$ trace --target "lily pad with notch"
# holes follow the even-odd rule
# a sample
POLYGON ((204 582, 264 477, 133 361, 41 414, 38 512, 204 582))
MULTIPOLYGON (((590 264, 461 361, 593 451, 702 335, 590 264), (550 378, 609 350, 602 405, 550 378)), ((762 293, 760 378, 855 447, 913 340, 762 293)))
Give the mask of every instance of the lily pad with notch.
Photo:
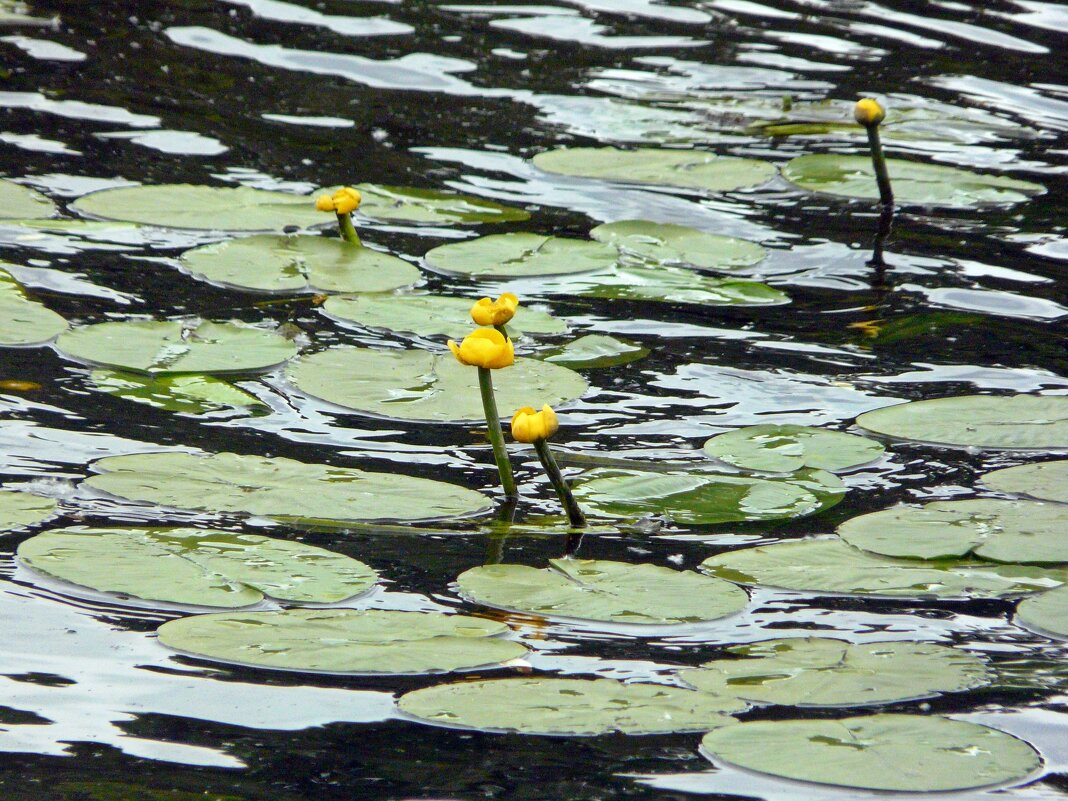
POLYGON ((523 209, 506 206, 485 199, 452 192, 422 188, 378 185, 372 184, 360 184, 355 187, 361 193, 362 199, 358 210, 360 215, 382 221, 439 224, 465 224, 519 222, 530 219, 530 213, 523 209))
POLYGON ((269 411, 267 404, 225 380, 209 375, 189 374, 167 375, 150 375, 101 369, 91 371, 90 378, 93 386, 101 391, 124 399, 177 413, 204 414, 227 409, 245 409, 255 413, 264 413, 269 411))
POLYGON ((1002 469, 985 474, 980 481, 988 487, 999 492, 1024 495, 1034 498, 1068 504, 1068 460, 1057 460, 1002 469))
POLYGON ((622 339, 605 335, 591 334, 575 339, 544 357, 544 361, 575 369, 605 368, 619 366, 640 360, 650 353, 649 349, 635 343, 622 339))
POLYGON ((67 322, 63 317, 37 302, 30 299, 15 278, 2 268, 3 262, 0 262, 0 346, 25 346, 42 344, 52 339, 67 329, 67 322))
POLYGON ((21 528, 39 523, 52 517, 57 507, 55 500, 30 493, 16 490, 0 490, 0 535, 8 531, 21 528))
MULTIPOLYGON (((57 209, 55 205, 49 198, 33 189, 5 179, 0 179, 0 219, 40 219, 52 217, 56 213, 57 209)), ((0 8, 0 15, 4 10, 0 8)))
POLYGON ((766 256, 766 250, 758 244, 744 239, 714 234, 684 225, 637 220, 628 220, 599 225, 590 231, 590 236, 594 239, 614 246, 627 256, 649 265, 679 265, 724 272, 755 265, 766 256))
POLYGON ((834 472, 846 470, 873 462, 884 454, 885 448, 877 441, 837 431, 806 426, 783 424, 765 424, 741 428, 715 436, 705 442, 703 448, 707 455, 743 469, 769 472, 791 472, 806 467, 817 468, 834 472))
POLYGON ((603 269, 613 266, 619 258, 618 250, 608 245, 594 241, 517 232, 491 235, 472 240, 442 245, 432 249, 425 254, 426 264, 432 269, 447 273, 485 279, 496 278, 518 278, 577 273, 603 269))

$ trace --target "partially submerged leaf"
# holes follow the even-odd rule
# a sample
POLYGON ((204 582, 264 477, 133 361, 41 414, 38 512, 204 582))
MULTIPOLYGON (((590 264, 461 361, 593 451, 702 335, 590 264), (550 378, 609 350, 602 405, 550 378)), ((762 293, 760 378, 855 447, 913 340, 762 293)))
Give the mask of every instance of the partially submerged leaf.
POLYGON ((20 346, 42 344, 55 337, 67 328, 67 321, 62 317, 41 304, 31 300, 25 295, 21 286, 6 270, 0 269, 0 346, 20 346))
POLYGON ((1068 638, 1068 587, 1062 587, 1023 599, 1017 609, 1017 621, 1029 627, 1064 638, 1068 638))
MULTIPOLYGON (((56 213, 57 209, 54 203, 44 195, 30 188, 5 179, 0 179, 0 219, 38 219, 51 217, 56 213)), ((3 21, 3 8, 0 6, 0 25, 3 21)))
POLYGON ((715 436, 704 443, 704 453, 742 469, 771 472, 789 472, 806 467, 818 468, 831 471, 845 470, 869 463, 881 457, 885 450, 881 444, 873 440, 836 431, 800 425, 766 424, 741 428, 715 436))
POLYGON ((544 358, 545 361, 575 369, 604 368, 624 365, 643 358, 649 353, 649 349, 635 343, 605 335, 589 334, 571 341, 544 358))
POLYGON ((423 188, 360 184, 356 186, 363 198, 358 210, 360 215, 379 220, 398 222, 453 224, 516 222, 529 219, 530 213, 522 209, 505 206, 485 199, 457 193, 423 188))
POLYGON ((1068 503, 1068 460, 1058 460, 1025 465, 994 471, 983 476, 982 483, 994 490, 1007 493, 1024 495, 1034 498, 1064 503, 1068 503))
POLYGON ((30 493, 14 490, 0 490, 0 534, 15 529, 36 524, 50 518, 55 512, 57 504, 55 500, 30 493))
POLYGON ((149 375, 100 369, 91 371, 90 377, 93 384, 99 390, 121 398, 178 413, 202 414, 229 408, 241 408, 253 410, 268 410, 267 406, 262 401, 228 382, 210 375, 189 374, 185 375, 149 375))
POLYGON ((428 251, 424 258, 429 267, 443 272, 480 278, 515 278, 575 273, 607 268, 615 264, 619 254, 615 248, 599 242, 520 232, 487 236, 472 240, 442 245, 428 251))
POLYGON ((546 294, 575 295, 616 300, 684 303, 708 306, 769 306, 789 303, 791 298, 785 293, 762 282, 704 275, 687 268, 660 266, 653 267, 618 264, 610 269, 578 275, 546 280, 540 290, 546 294))
POLYGON ((728 272, 734 269, 753 266, 765 258, 766 252, 760 245, 744 239, 719 235, 682 225, 638 220, 629 220, 599 225, 589 232, 592 238, 615 246, 624 254, 651 265, 681 265, 716 271, 728 272))

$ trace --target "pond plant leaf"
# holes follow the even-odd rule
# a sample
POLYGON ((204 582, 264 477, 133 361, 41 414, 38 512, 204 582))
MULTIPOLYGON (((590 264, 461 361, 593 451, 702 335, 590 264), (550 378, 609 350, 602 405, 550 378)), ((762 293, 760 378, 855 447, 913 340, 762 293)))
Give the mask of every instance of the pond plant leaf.
POLYGON ((419 269, 404 260, 371 248, 324 236, 297 236, 264 234, 230 240, 188 250, 180 256, 183 267, 194 276, 218 285, 267 292, 383 292, 414 285, 422 278, 419 269))
POLYGON ((663 685, 618 682, 610 679, 574 679, 547 677, 522 677, 460 682, 434 686, 407 693, 397 702, 401 711, 423 722, 451 727, 540 735, 599 735, 612 733, 637 734, 701 731, 734 723, 730 713, 744 711, 745 702, 663 685))
MULTIPOLYGON (((471 308, 476 299, 430 294, 367 294, 331 296, 323 305, 324 312, 333 318, 371 328, 424 337, 440 336, 460 340, 472 331, 471 308)), ((562 334, 568 331, 567 323, 546 312, 535 310, 521 305, 507 327, 510 336, 514 339, 523 334, 562 334)))
POLYGON ((844 495, 845 487, 837 477, 824 471, 804 470, 787 477, 773 479, 717 473, 699 469, 664 471, 627 470, 606 468, 593 470, 583 475, 573 489, 578 500, 592 515, 631 518, 646 515, 664 515, 682 525, 701 525, 731 522, 786 519, 814 514, 838 503, 844 495))
POLYGON ((609 368, 626 364, 642 359, 650 353, 649 349, 629 341, 605 335, 591 334, 574 339, 544 358, 545 361, 575 369, 609 368))
POLYGON ((310 227, 330 223, 332 219, 315 209, 314 198, 287 193, 240 186, 223 187, 183 184, 166 184, 119 187, 92 192, 80 198, 71 205, 71 209, 91 218, 114 220, 181 229, 232 231, 279 231, 288 226, 310 227))
POLYGON ((1017 622, 1038 630, 1064 638, 1068 638, 1068 587, 1062 587, 1029 597, 1021 601, 1017 609, 1017 622))
POLYGON ((260 602, 266 596, 297 603, 334 603, 369 591, 378 580, 374 570, 355 559, 302 543, 232 532, 186 528, 100 528, 74 527, 47 531, 21 543, 17 551, 19 559, 31 568, 71 583, 102 592, 118 593, 146 600, 216 607, 239 607, 260 602))
POLYGON ((445 482, 402 475, 306 463, 280 457, 271 458, 223 453, 200 455, 168 452, 105 457, 93 463, 98 474, 85 479, 86 486, 126 499, 182 509, 245 513, 294 522, 313 521, 340 525, 348 522, 432 520, 473 515, 487 511, 491 504, 477 491, 445 482))
POLYGON ((855 547, 885 556, 925 559, 959 558, 969 555, 997 562, 1043 565, 1068 563, 1068 505, 1031 501, 988 499, 969 499, 954 501, 938 501, 919 506, 902 505, 852 518, 838 527, 838 534, 846 542, 855 547))
POLYGON ((766 256, 766 250, 756 243, 744 239, 714 234, 684 225, 637 220, 628 220, 599 225, 590 231, 590 236, 594 239, 614 246, 624 254, 650 265, 679 265, 708 270, 729 272, 734 269, 754 266, 766 256))
POLYGON ((0 268, 0 346, 24 346, 42 344, 54 338, 67 328, 67 321, 61 316, 39 303, 28 298, 20 285, 7 271, 0 268))
POLYGON ((1064 503, 1068 503, 1068 460, 1059 460, 1006 468, 988 473, 982 477, 982 483, 991 489, 1004 493, 1019 494, 1034 498, 1064 503))
MULTIPOLYGON (((458 363, 451 354, 414 350, 389 350, 351 347, 338 347, 302 357, 289 366, 287 377, 303 392, 354 411, 397 419, 442 422, 480 421, 485 419, 478 388, 477 370, 458 363)), ((517 358, 513 366, 494 371, 493 380, 498 407, 506 411, 533 404, 537 408, 544 404, 555 406, 581 397, 589 387, 581 375, 564 367, 528 358, 517 358)))
POLYGON ((715 436, 705 442, 703 448, 707 455, 743 469, 768 472, 790 472, 808 467, 832 471, 846 470, 878 460, 885 451, 881 443, 867 438, 831 430, 799 425, 779 424, 765 424, 741 428, 715 436))
POLYGON ((55 500, 30 493, 14 490, 0 490, 0 534, 7 531, 33 525, 49 518, 55 513, 57 505, 55 500))
POLYGON ((613 300, 645 301, 712 306, 769 306, 790 303, 790 298, 786 293, 761 282, 703 275, 687 268, 660 266, 653 267, 618 264, 610 269, 547 281, 539 288, 544 294, 575 295, 613 300))
POLYGON ((48 197, 30 188, 5 179, 0 179, 0 219, 39 219, 51 217, 57 212, 56 206, 48 197))
POLYGON ((505 624, 471 616, 418 612, 344 609, 300 609, 273 612, 237 612, 197 615, 167 622, 157 630, 161 644, 193 656, 229 663, 281 670, 354 674, 418 674, 491 667, 527 655, 524 645, 498 636, 509 631, 505 624))
POLYGON ((699 690, 759 703, 800 706, 851 706, 877 704, 931 697, 943 692, 955 692, 983 686, 990 682, 991 675, 985 659, 954 648, 933 644, 900 641, 853 644, 839 639, 809 637, 768 640, 729 648, 728 652, 745 658, 715 660, 678 674, 683 681, 699 690))
POLYGON ((943 445, 1000 449, 1043 449, 1068 448, 1068 396, 1012 395, 1008 396, 971 395, 910 402, 875 410, 860 415, 856 422, 862 428, 894 438, 943 445))
POLYGON ((187 373, 215 373, 260 371, 281 364, 296 354, 297 346, 291 341, 273 332, 239 322, 215 323, 197 319, 185 321, 161 321, 139 320, 100 323, 71 329, 58 338, 56 346, 64 355, 84 362, 153 375, 187 373))
POLYGON ((734 584, 694 573, 650 564, 638 564, 601 560, 551 559, 549 568, 541 569, 515 564, 492 564, 469 569, 456 578, 461 594, 475 603, 534 615, 632 624, 669 625, 718 619, 739 612, 748 602, 747 594, 734 584))
POLYGON ((534 165, 547 172, 577 177, 601 179, 632 184, 644 184, 697 190, 707 192, 725 192, 752 188, 766 183, 778 173, 773 164, 761 160, 718 156, 705 150, 642 148, 626 150, 611 147, 595 148, 561 148, 541 153, 532 158, 534 165))
POLYGON ((177 413, 203 414, 226 409, 248 409, 254 411, 268 411, 269 407, 257 398, 228 382, 210 375, 187 374, 171 375, 149 375, 100 369, 91 371, 90 378, 93 385, 101 391, 124 399, 177 413))
POLYGON ((447 273, 482 278, 517 278, 585 272, 612 267, 620 257, 615 247, 594 241, 541 235, 523 232, 485 236, 471 240, 438 246, 425 253, 425 262, 432 269, 447 273))
POLYGON ((967 789, 1022 779, 1041 766, 1041 758, 1029 744, 1009 734, 987 726, 930 715, 878 714, 834 720, 795 720, 753 721, 710 732, 702 739, 702 750, 709 756, 743 768, 795 780, 875 790, 933 792, 967 789))
MULTIPOLYGON (((952 167, 888 158, 887 166, 893 187, 895 201, 905 204, 959 208, 967 208, 989 204, 1009 204, 1022 202, 1046 191, 1042 185, 998 175, 980 174, 952 167)), ((832 154, 809 154, 794 158, 783 167, 783 177, 801 188, 826 194, 869 200, 879 199, 879 193, 871 160, 868 156, 848 156, 832 154)))
POLYGON ((530 213, 522 209, 506 206, 481 198, 445 191, 412 187, 388 186, 369 184, 360 184, 355 187, 361 194, 362 199, 358 210, 359 214, 373 219, 394 222, 449 224, 495 223, 524 221, 530 218, 530 213))
POLYGON ((965 599, 970 598, 998 598, 1026 594, 1050 589, 1068 581, 1068 570, 1009 564, 997 564, 975 560, 930 560, 898 559, 869 553, 853 547, 837 538, 792 541, 730 551, 706 559, 699 568, 713 576, 745 584, 824 594, 871 595, 910 598, 965 599))

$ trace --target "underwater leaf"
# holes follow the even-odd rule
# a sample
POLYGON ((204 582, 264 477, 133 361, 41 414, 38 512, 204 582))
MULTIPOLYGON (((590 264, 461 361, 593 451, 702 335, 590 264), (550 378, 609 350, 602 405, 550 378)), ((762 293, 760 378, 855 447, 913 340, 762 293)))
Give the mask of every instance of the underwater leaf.
POLYGON ((26 492, 11 490, 0 490, 0 533, 36 524, 50 518, 55 512, 57 504, 55 500, 26 492))
MULTIPOLYGON (((44 195, 30 188, 5 179, 0 179, 0 219, 38 219, 50 217, 56 213, 57 209, 54 203, 44 195)), ((0 7, 0 15, 4 11, 0 7)))
POLYGON ((98 528, 74 527, 47 531, 20 544, 17 554, 21 561, 36 570, 94 590, 133 596, 145 600, 218 607, 239 607, 259 602, 265 596, 298 603, 333 603, 362 594, 376 585, 376 572, 358 560, 302 543, 232 532, 186 528, 98 528))
POLYGON ((761 282, 703 275, 687 268, 660 266, 651 267, 619 264, 610 269, 597 272, 546 280, 539 289, 546 294, 575 295, 616 300, 684 303, 708 306, 760 306, 781 305, 791 302, 787 294, 761 282))
POLYGON ((1011 396, 971 395, 911 402, 879 409, 859 415, 856 422, 862 428, 891 437, 934 444, 999 449, 1048 449, 1068 447, 1068 396, 1015 395, 1011 396))
POLYGON ((1042 765, 1040 755, 1026 742, 994 728, 934 715, 881 714, 832 720, 791 720, 753 721, 710 732, 702 739, 702 748, 710 757, 748 769, 789 779, 876 790, 935 792, 980 787, 1023 778, 1042 765))
POLYGON ((67 328, 67 321, 62 317, 41 304, 26 297, 21 286, 7 271, 0 268, 0 346, 21 346, 41 344, 55 337, 67 328))
POLYGON ((748 603, 748 595, 736 585, 688 571, 681 571, 650 564, 634 564, 602 560, 552 559, 547 570, 513 564, 492 564, 469 569, 456 578, 460 591, 467 599, 480 604, 534 615, 620 623, 665 625, 718 619, 739 611, 748 603))
POLYGON ((487 511, 491 504, 480 493, 454 484, 409 476, 306 463, 280 457, 271 458, 224 453, 200 455, 166 452, 107 457, 96 461, 93 466, 98 473, 84 480, 87 486, 126 499, 183 509, 247 513, 300 523, 304 521, 335 525, 350 522, 389 520, 405 521, 430 520, 473 515, 487 511))
POLYGON ((649 353, 649 349, 629 341, 605 335, 589 334, 571 341, 544 358, 545 361, 575 369, 607 368, 627 364, 645 357, 649 353))
POLYGON ((140 320, 102 323, 75 328, 61 335, 55 346, 69 358, 120 369, 152 374, 248 372, 262 370, 278 365, 297 353, 297 346, 289 340, 273 332, 239 322, 213 323, 197 319, 188 321, 156 321, 140 320))
POLYGON ((830 471, 845 470, 869 463, 881 457, 885 450, 881 444, 873 440, 837 431, 798 425, 778 424, 767 424, 746 427, 715 436, 705 442, 703 448, 707 455, 744 469, 769 472, 790 472, 807 466, 830 471))
POLYGON ((192 616, 167 622, 157 631, 162 645, 205 659, 272 669, 354 674, 419 674, 496 666, 529 653, 521 643, 497 637, 509 630, 502 624, 480 618, 436 613, 345 609, 292 609, 278 612, 234 612, 192 616))
POLYGON ((426 723, 491 731, 549 735, 597 735, 615 732, 638 734, 701 731, 733 723, 730 713, 743 711, 747 705, 736 700, 663 685, 624 683, 608 679, 574 679, 543 677, 524 677, 444 684, 403 694, 398 703, 401 711, 426 723))
POLYGON ((202 414, 229 408, 268 411, 269 407, 257 398, 224 380, 208 375, 149 375, 107 370, 93 370, 90 375, 91 383, 99 390, 118 397, 173 412, 191 414, 202 414))
POLYGON ((765 257, 766 250, 756 243, 740 238, 719 235, 682 225, 638 220, 628 220, 599 225, 590 231, 591 238, 615 246, 624 254, 651 265, 681 265, 716 271, 726 271, 755 265, 765 257))
POLYGON ((1024 599, 1017 608, 1017 621, 1029 627, 1068 639, 1068 587, 1062 587, 1024 599))
POLYGON ((807 637, 769 640, 728 648, 728 652, 745 658, 715 660, 704 664, 700 668, 680 671, 680 678, 696 689, 759 703, 801 706, 847 706, 877 704, 930 697, 940 693, 966 690, 988 684, 992 676, 985 659, 954 648, 933 644, 909 642, 884 642, 852 644, 840 639, 807 637))
POLYGON ((1068 460, 1058 460, 1003 469, 988 473, 982 477, 982 483, 992 489, 1000 492, 1025 495, 1034 498, 1064 503, 1068 503, 1068 460))
POLYGON ((432 269, 448 273, 481 278, 515 278, 585 272, 607 268, 615 264, 619 256, 615 248, 599 242, 519 232, 486 236, 471 240, 438 246, 425 253, 426 264, 432 269))
POLYGON ((358 214, 374 219, 395 222, 450 224, 493 223, 526 221, 530 216, 529 212, 518 208, 505 206, 485 199, 444 191, 412 187, 387 186, 371 184, 360 184, 355 187, 363 195, 358 214))

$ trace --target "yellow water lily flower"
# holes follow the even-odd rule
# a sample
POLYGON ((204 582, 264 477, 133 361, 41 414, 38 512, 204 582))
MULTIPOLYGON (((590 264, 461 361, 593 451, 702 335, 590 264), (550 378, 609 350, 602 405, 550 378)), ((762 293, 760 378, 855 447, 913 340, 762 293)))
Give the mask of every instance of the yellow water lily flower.
POLYGON ((456 358, 461 364, 489 369, 505 368, 514 364, 514 350, 511 340, 493 328, 479 328, 466 337, 459 346, 452 340, 448 340, 448 346, 456 358))
POLYGON ((471 317, 477 325, 490 326, 504 325, 512 319, 516 312, 519 301, 516 295, 506 292, 495 301, 485 297, 476 302, 471 309, 471 317))
POLYGON ((533 443, 540 440, 545 440, 552 436, 559 428, 558 419, 553 409, 546 403, 538 413, 531 407, 523 407, 516 412, 511 421, 511 429, 513 438, 517 441, 523 443, 533 443))
POLYGON ((361 203, 362 197, 359 191, 351 187, 343 187, 331 195, 322 195, 316 199, 316 208, 321 211, 333 211, 339 214, 348 214, 357 209, 361 203))
POLYGON ((866 98, 857 102, 854 111, 855 120, 860 124, 866 127, 880 124, 885 118, 885 111, 881 105, 875 100, 870 98, 866 98))

